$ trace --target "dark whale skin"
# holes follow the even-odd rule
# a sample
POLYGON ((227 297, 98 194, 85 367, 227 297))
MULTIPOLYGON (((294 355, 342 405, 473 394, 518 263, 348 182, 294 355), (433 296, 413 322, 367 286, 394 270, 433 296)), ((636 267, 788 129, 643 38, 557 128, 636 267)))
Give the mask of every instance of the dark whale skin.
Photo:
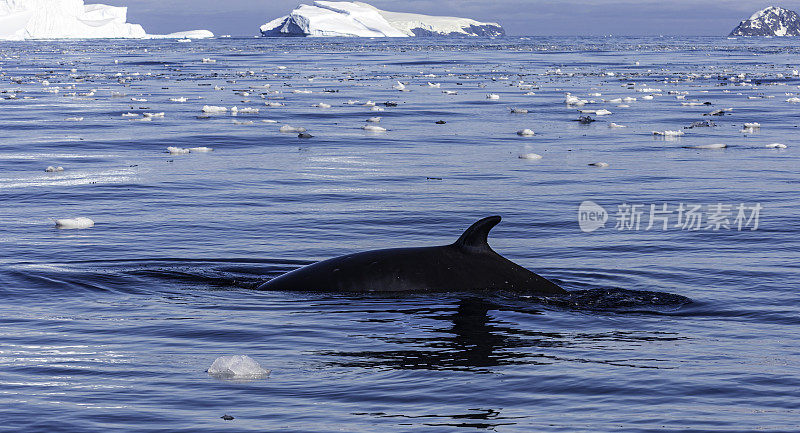
POLYGON ((488 231, 500 221, 500 216, 491 216, 476 222, 452 245, 425 247, 383 249, 350 254, 318 262, 287 273, 261 284, 257 290, 274 291, 367 292, 460 292, 507 291, 519 293, 548 295, 563 294, 567 292, 548 280, 516 264, 494 252, 487 243, 488 231))

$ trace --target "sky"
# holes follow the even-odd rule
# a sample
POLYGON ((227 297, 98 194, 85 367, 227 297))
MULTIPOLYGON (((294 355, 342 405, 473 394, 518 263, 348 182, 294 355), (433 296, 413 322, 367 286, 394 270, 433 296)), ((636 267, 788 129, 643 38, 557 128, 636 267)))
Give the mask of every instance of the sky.
MULTIPOLYGON (((740 22, 759 9, 773 5, 800 12, 800 0, 778 2, 758 0, 510 0, 497 1, 482 0, 367 0, 373 6, 390 11, 466 17, 481 21, 498 22, 512 35, 726 35, 740 22)), ((142 24, 149 33, 168 33, 181 30, 208 29, 218 35, 229 34, 236 36, 256 35, 261 24, 286 14, 300 3, 312 4, 312 0, 84 0, 87 4, 95 2, 128 7, 128 22, 142 24)))

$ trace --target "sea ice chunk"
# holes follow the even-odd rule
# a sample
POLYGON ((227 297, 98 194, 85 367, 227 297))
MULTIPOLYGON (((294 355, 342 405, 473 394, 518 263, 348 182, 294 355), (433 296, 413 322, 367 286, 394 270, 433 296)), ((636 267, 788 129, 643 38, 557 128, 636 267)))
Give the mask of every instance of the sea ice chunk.
POLYGON ((263 369, 254 359, 246 355, 231 355, 217 358, 207 370, 208 374, 216 378, 223 379, 260 379, 265 378, 270 374, 270 370, 263 369))
POLYGON ((64 229, 82 229, 89 228, 94 226, 94 221, 88 218, 84 217, 76 217, 78 218, 56 219, 55 224, 57 228, 64 229))

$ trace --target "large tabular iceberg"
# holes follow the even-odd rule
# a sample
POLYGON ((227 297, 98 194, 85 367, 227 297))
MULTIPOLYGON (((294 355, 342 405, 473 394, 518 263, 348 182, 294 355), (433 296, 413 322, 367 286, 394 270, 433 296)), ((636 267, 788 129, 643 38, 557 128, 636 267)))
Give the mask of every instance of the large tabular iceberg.
POLYGON ((314 5, 300 5, 289 14, 266 23, 260 29, 263 36, 334 36, 379 37, 440 36, 498 36, 506 34, 498 23, 484 23, 465 18, 445 17, 383 11, 363 2, 314 1, 314 5))
MULTIPOLYGON (((96 4, 85 5, 83 0, 0 0, 0 39, 11 40, 38 39, 87 38, 144 38, 149 37, 141 25, 127 23, 127 8, 96 4)), ((203 31, 196 35, 214 36, 209 32, 203 31)))

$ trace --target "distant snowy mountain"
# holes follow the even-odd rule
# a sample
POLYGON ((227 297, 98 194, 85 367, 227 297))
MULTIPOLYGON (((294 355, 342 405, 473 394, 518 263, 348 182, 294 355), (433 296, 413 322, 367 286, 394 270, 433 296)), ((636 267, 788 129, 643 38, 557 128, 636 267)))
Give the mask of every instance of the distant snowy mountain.
MULTIPOLYGON (((55 39, 76 38, 80 39, 97 38, 145 38, 155 36, 147 34, 141 25, 127 23, 127 8, 97 4, 85 5, 83 0, 0 0, 0 40, 55 39)), ((207 31, 194 31, 195 37, 209 37, 214 35, 207 31)))
POLYGON ((315 36, 388 37, 432 36, 500 36, 506 33, 498 23, 484 23, 465 18, 445 17, 383 11, 363 2, 340 2, 319 0, 312 5, 300 5, 287 15, 273 20, 261 26, 260 30, 263 36, 315 36))
POLYGON ((800 36, 800 15, 793 11, 774 6, 770 6, 753 14, 748 20, 743 21, 731 32, 729 36, 800 36))

